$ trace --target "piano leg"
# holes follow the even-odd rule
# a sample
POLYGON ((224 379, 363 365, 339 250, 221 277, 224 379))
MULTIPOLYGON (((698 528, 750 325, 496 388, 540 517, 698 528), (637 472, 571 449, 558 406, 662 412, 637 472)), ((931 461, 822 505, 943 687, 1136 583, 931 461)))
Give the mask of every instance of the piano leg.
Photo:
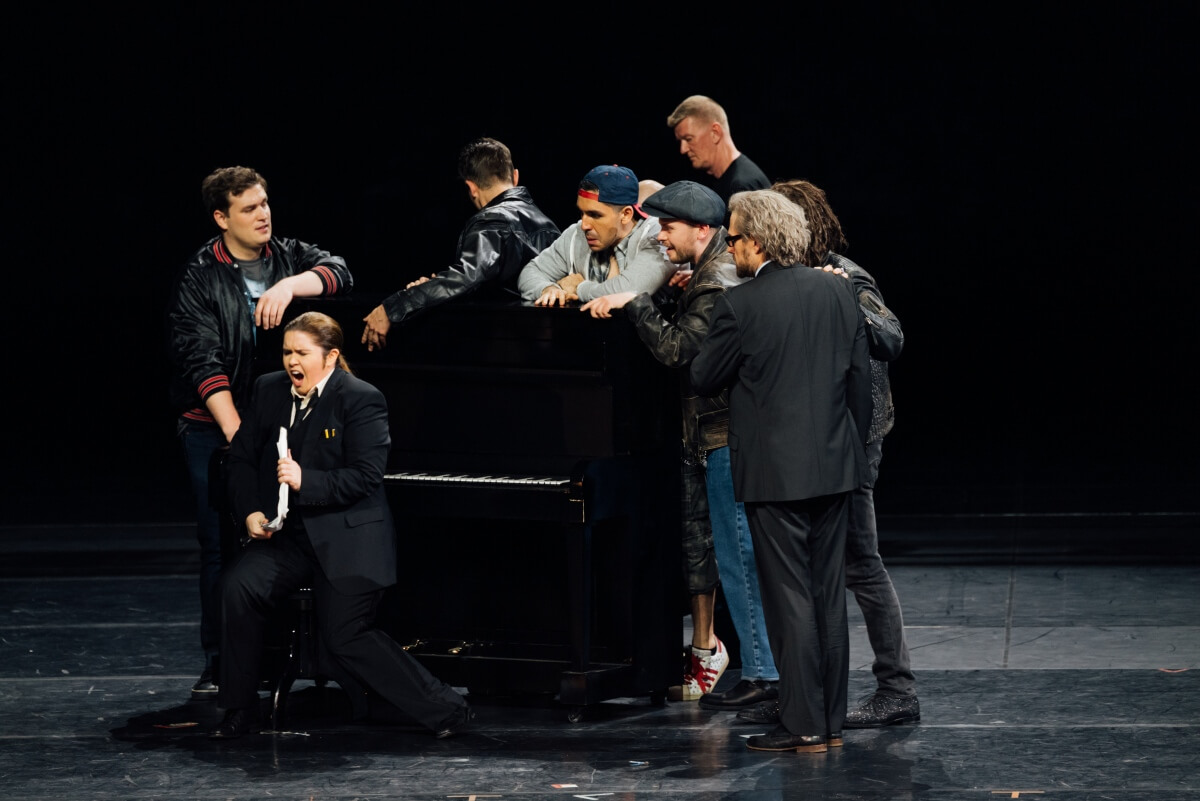
POLYGON ((570 631, 571 649, 570 654, 571 670, 583 673, 587 671, 590 661, 593 610, 592 605, 593 580, 592 573, 592 528, 589 523, 579 526, 575 526, 567 548, 568 575, 570 579, 570 631))
POLYGON ((573 724, 581 722, 591 694, 588 670, 591 662, 593 570, 592 557, 593 530, 590 523, 572 527, 567 546, 567 562, 569 582, 570 616, 570 668, 564 675, 561 683, 559 701, 567 706, 567 721, 573 724))

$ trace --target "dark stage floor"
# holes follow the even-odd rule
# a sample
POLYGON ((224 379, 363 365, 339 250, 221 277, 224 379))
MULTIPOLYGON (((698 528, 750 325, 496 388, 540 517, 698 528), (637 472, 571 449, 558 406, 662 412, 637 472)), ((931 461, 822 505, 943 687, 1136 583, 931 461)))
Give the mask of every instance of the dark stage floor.
MULTIPOLYGON (((63 546, 85 538, 47 528, 0 531, 0 637, 0 788, 12 799, 615 799, 954 799, 1029 798, 1150 800, 1200 799, 1200 567, 1193 561, 1075 559, 1069 550, 1032 560, 993 558, 898 559, 891 568, 905 611, 924 719, 919 725, 846 732, 845 746, 823 755, 769 754, 747 751, 744 738, 762 729, 734 723, 734 714, 703 711, 694 703, 653 704, 641 697, 597 704, 575 725, 550 698, 471 698, 479 717, 470 732, 444 742, 402 724, 351 724, 340 689, 300 684, 290 706, 290 731, 215 743, 204 735, 219 715, 212 703, 188 698, 199 660, 195 574, 166 571, 172 547, 186 555, 187 541, 176 528, 162 532, 162 558, 135 558, 151 531, 122 532, 117 527, 90 551, 63 546)), ((856 608, 851 601, 852 700, 871 692, 870 650, 856 608)))

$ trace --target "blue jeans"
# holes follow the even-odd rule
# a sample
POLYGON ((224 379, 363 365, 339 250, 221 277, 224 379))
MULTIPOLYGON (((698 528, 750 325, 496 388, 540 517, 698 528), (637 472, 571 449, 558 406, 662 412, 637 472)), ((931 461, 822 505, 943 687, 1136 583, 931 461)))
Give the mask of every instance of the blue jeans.
POLYGON ((882 440, 868 444, 869 480, 851 494, 850 514, 846 545, 846 586, 853 594, 862 612, 869 639, 874 655, 873 669, 879 693, 897 696, 915 695, 915 678, 912 672, 899 600, 878 551, 878 535, 873 499, 873 490, 878 474, 882 453, 882 440))
POLYGON ((768 640, 762 607, 761 594, 750 531, 743 504, 735 501, 729 447, 723 447, 710 452, 707 458, 707 487, 714 546, 726 603, 741 645, 742 678, 775 681, 779 676, 768 640))
POLYGON ((219 427, 191 424, 184 424, 180 436, 196 505, 197 535, 200 548, 200 571, 199 586, 201 605, 201 644, 204 651, 207 665, 211 666, 213 657, 220 651, 221 627, 220 620, 221 530, 219 514, 210 501, 209 471, 213 454, 228 443, 219 427))

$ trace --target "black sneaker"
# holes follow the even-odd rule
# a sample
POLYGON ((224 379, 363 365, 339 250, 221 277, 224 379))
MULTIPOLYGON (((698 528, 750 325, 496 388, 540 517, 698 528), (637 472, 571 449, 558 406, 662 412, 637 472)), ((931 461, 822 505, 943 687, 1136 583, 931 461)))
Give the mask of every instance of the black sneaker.
POLYGON ((736 718, 737 722, 761 725, 776 724, 780 723, 780 704, 778 700, 761 703, 755 706, 737 711, 736 718))
POLYGON ((730 710, 751 708, 761 703, 776 700, 778 696, 777 682, 758 679, 750 680, 742 679, 733 688, 721 693, 709 693, 702 696, 699 700, 699 706, 708 709, 723 709, 730 710))
POLYGON ((191 689, 192 694, 210 694, 218 692, 219 688, 216 682, 213 667, 210 665, 205 667, 200 676, 191 689))
POLYGON ((257 704, 248 707, 227 710, 223 719, 217 728, 210 732, 209 739, 235 739, 247 734, 257 733, 261 731, 261 720, 257 704))
POLYGON ((894 696, 875 693, 867 701, 848 713, 844 724, 846 728, 870 728, 920 722, 920 710, 917 696, 894 696))
POLYGON ((443 739, 455 736, 465 730, 474 719, 475 715, 473 710, 468 706, 464 706, 461 710, 457 712, 438 726, 434 733, 435 738, 439 739, 443 739))

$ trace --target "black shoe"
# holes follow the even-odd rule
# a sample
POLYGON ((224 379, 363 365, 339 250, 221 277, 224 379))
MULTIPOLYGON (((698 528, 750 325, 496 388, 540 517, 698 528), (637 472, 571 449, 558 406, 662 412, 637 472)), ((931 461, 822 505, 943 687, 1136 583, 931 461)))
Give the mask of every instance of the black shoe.
POLYGON ((748 748, 752 750, 769 751, 793 751, 801 753, 822 753, 827 751, 829 743, 827 735, 794 735, 781 725, 767 734, 751 736, 747 741, 748 748))
POLYGON ((473 710, 468 706, 464 706, 463 709, 453 715, 438 726, 433 735, 438 739, 443 739, 455 736, 463 731, 474 719, 475 715, 473 710))
POLYGON ((751 680, 742 679, 732 689, 722 693, 712 693, 702 696, 699 701, 699 706, 708 709, 743 709, 765 702, 776 700, 778 696, 778 690, 777 683, 759 679, 751 680))
POLYGON ((260 717, 257 705, 245 708, 228 709, 220 725, 209 734, 210 739, 233 739, 238 738, 246 734, 257 733, 261 731, 260 717))
POLYGON ((843 735, 841 731, 833 732, 826 735, 826 739, 828 747, 843 747, 844 743, 843 739, 843 735))
POLYGON ((212 664, 204 668, 199 678, 191 688, 191 692, 195 694, 209 694, 218 692, 218 686, 212 664))
POLYGON ((846 728, 871 728, 884 726, 920 722, 920 710, 917 696, 894 696, 877 693, 856 709, 848 713, 844 724, 846 728))
POLYGON ((761 725, 776 724, 780 723, 780 706, 778 700, 769 701, 738 711, 735 718, 739 722, 761 725))

